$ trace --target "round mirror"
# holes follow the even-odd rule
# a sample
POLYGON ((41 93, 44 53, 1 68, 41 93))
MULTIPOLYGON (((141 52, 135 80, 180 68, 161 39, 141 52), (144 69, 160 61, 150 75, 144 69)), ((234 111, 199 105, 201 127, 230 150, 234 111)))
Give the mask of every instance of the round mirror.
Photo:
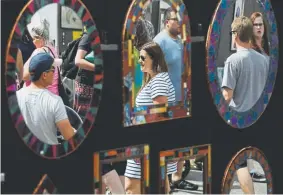
POLYGON ((152 1, 146 0, 135 0, 131 5, 127 14, 124 26, 122 41, 123 72, 124 116, 124 126, 128 126, 137 125, 191 116, 190 112, 191 100, 191 59, 190 61, 191 51, 190 24, 185 5, 181 0, 174 1, 164 0, 156 0, 152 1))
POLYGON ((99 34, 91 15, 85 6, 80 0, 68 1, 61 1, 55 4, 53 0, 42 1, 38 0, 30 0, 19 15, 13 28, 10 37, 7 48, 6 57, 6 88, 11 116, 17 130, 24 142, 36 153, 46 158, 58 158, 66 155, 74 151, 82 142, 89 132, 95 119, 97 112, 101 94, 103 77, 103 65, 99 34))
POLYGON ((232 159, 229 163, 225 171, 224 177, 222 183, 222 193, 225 194, 273 194, 273 188, 271 170, 268 163, 266 158, 262 151, 254 147, 247 147, 238 152, 232 159))
POLYGON ((218 111, 222 118, 230 125, 235 128, 244 128, 250 126, 258 119, 265 109, 271 96, 277 72, 278 60, 278 39, 276 22, 274 14, 269 0, 221 0, 213 17, 213 20, 209 28, 206 48, 207 50, 207 68, 208 80, 211 93, 218 111))

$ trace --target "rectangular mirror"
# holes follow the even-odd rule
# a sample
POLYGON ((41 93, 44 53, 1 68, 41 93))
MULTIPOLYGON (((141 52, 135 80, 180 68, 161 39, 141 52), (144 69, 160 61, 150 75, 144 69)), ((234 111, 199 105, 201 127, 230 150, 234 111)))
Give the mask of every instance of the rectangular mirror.
POLYGON ((159 193, 164 194, 202 194, 207 194, 211 193, 211 145, 199 145, 201 146, 196 146, 174 149, 160 152, 160 188, 159 193))
POLYGON ((132 146, 110 150, 98 152, 94 153, 94 188, 95 194, 124 194, 128 193, 141 194, 145 194, 149 192, 149 145, 138 145, 136 146, 132 146))

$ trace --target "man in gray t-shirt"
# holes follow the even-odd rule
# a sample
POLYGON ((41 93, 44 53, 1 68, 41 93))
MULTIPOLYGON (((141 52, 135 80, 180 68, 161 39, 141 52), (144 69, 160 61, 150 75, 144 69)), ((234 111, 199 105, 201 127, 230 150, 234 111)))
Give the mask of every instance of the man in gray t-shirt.
POLYGON ((46 143, 53 145, 58 144, 57 135, 57 128, 66 140, 70 138, 74 135, 74 130, 69 121, 66 111, 65 106, 60 96, 58 96, 50 92, 45 88, 52 83, 55 67, 53 66, 54 60, 49 54, 43 53, 39 53, 31 58, 29 66, 30 77, 31 83, 28 87, 20 89, 16 94, 19 106, 25 122, 27 126, 34 135, 40 140, 46 143))
POLYGON ((232 27, 233 30, 231 32, 235 43, 237 48, 237 52, 228 57, 225 63, 223 79, 222 83, 223 95, 226 101, 229 102, 229 106, 234 110, 238 112, 244 112, 252 108, 260 97, 264 89, 266 82, 268 74, 269 67, 269 63, 265 57, 254 50, 250 48, 250 40, 252 36, 252 26, 247 25, 243 29, 244 24, 237 23, 233 22, 232 27))
MULTIPOLYGON (((251 20, 244 16, 242 16, 235 19, 231 25, 232 29, 231 32, 232 38, 237 48, 237 52, 229 56, 225 63, 222 85, 222 93, 224 98, 229 104, 231 108, 239 112, 245 112, 253 107, 262 93, 268 76, 269 64, 268 59, 251 48, 251 44, 250 44, 253 34, 253 26, 251 20)), ((236 172, 241 188, 245 194, 254 194, 254 188, 251 176, 247 165, 247 161, 246 161, 240 165, 236 172)))

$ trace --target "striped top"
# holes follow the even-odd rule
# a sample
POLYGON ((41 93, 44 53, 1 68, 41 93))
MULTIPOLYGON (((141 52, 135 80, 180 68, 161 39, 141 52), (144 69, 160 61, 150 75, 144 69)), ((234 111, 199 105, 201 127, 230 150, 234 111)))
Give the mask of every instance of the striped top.
POLYGON ((168 99, 168 103, 174 103, 175 101, 175 90, 167 72, 161 72, 163 73, 159 73, 147 83, 137 96, 136 99, 136 105, 137 107, 142 106, 146 106, 153 105, 153 99, 159 96, 166 96, 168 99))

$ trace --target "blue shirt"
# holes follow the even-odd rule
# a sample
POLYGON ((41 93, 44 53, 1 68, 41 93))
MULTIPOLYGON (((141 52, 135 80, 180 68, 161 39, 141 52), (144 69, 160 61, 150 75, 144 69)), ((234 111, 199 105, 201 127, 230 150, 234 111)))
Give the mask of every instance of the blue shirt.
POLYGON ((170 37, 168 33, 164 30, 154 37, 154 41, 159 44, 164 54, 166 63, 167 63, 169 76, 172 82, 175 89, 175 93, 176 101, 181 101, 182 99, 182 73, 184 69, 183 54, 183 45, 180 39, 174 39, 170 37))

